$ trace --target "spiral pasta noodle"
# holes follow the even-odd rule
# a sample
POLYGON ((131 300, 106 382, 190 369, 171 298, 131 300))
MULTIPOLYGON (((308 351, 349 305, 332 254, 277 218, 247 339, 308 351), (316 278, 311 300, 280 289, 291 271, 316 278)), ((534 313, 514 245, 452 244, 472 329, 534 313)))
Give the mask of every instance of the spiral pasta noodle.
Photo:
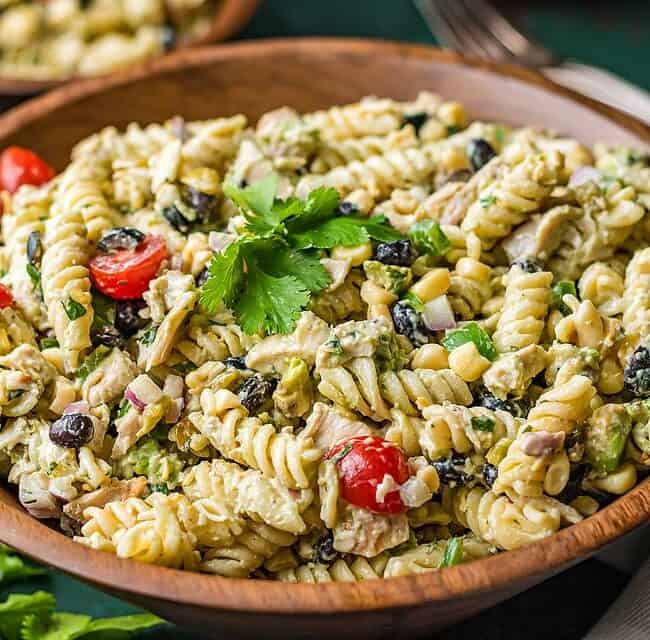
MULTIPOLYGON (((68 168, 47 182, 0 192, 0 468, 34 518, 60 519, 62 530, 84 545, 143 562, 223 576, 315 584, 414 575, 534 543, 595 513, 601 505, 632 489, 650 469, 650 220, 648 213, 650 159, 627 147, 588 147, 545 130, 471 121, 462 105, 424 91, 411 101, 376 98, 306 114, 284 105, 251 122, 243 115, 106 128, 75 145, 68 168)), ((148 13, 163 5, 153 0, 138 12, 126 2, 92 18, 97 29, 121 31, 97 42, 88 68, 110 64, 111 48, 122 42, 127 59, 152 43, 148 13)), ((9 41, 21 33, 3 32, 8 7, 0 13, 0 71, 9 41)), ((50 10, 34 2, 24 7, 32 17, 50 10)), ((180 7, 205 3, 177 0, 180 7)))

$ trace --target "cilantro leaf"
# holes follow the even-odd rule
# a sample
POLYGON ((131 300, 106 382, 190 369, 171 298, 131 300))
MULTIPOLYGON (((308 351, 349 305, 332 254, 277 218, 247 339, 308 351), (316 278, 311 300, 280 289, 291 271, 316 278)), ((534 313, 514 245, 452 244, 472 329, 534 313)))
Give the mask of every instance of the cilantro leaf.
POLYGON ((215 313, 222 303, 230 307, 235 300, 242 286, 244 278, 244 265, 242 251, 242 241, 237 241, 226 248, 224 252, 215 255, 209 267, 209 276, 202 288, 200 303, 209 312, 215 313))
POLYGON ((404 235, 390 225, 386 217, 382 214, 378 215, 375 215, 368 218, 361 218, 361 220, 365 222, 364 227, 371 238, 379 242, 389 242, 404 239, 404 235))
POLYGON ((86 310, 83 305, 75 300, 71 297, 68 297, 66 300, 62 300, 61 303, 64 309, 69 320, 72 321, 76 320, 86 315, 86 310))
POLYGON ((163 623, 161 619, 151 614, 140 614, 118 617, 93 620, 88 615, 68 613, 53 613, 49 619, 39 619, 34 616, 30 616, 24 620, 21 632, 21 640, 123 640, 130 637, 134 632, 153 627, 163 623))
POLYGON ((359 216, 345 216, 332 218, 302 233, 290 234, 289 241, 296 249, 315 248, 332 248, 336 246, 355 246, 367 242, 371 239, 383 242, 388 242, 403 239, 403 235, 389 225, 383 214, 368 218, 359 216))
POLYGON ((408 235, 413 244, 419 253, 435 256, 442 256, 449 250, 451 243, 437 222, 430 220, 424 220, 415 223, 410 227, 408 235))
POLYGON ((21 640, 21 627, 25 618, 29 616, 37 620, 48 619, 51 615, 56 604, 55 598, 52 594, 42 591, 37 591, 31 595, 17 594, 9 595, 6 601, 0 604, 0 636, 5 640, 21 640))
POLYGON ((341 217, 328 220, 304 232, 290 235, 289 240, 296 249, 304 249, 313 248, 328 249, 337 246, 354 246, 366 243, 371 239, 360 219, 352 217, 341 217))
POLYGON ((82 364, 77 371, 77 377, 81 382, 85 381, 90 373, 95 370, 104 359, 109 355, 112 350, 110 347, 104 345, 100 345, 92 351, 84 360, 82 364))
POLYGON ((552 289, 552 295, 551 308, 559 309, 564 316, 569 315, 572 311, 563 301, 563 296, 569 294, 577 297, 576 284, 572 281, 560 281, 554 285, 552 289))
POLYGON ((340 203, 340 197, 338 191, 332 188, 321 187, 310 192, 305 202, 300 201, 302 211, 292 219, 287 221, 287 229, 290 234, 298 234, 318 224, 326 221, 332 218, 337 214, 337 210, 340 203))
POLYGON ((271 173, 262 179, 242 189, 231 183, 224 183, 223 188, 223 193, 238 206, 246 218, 250 231, 262 235, 268 233, 274 229, 280 221, 277 214, 273 207, 278 185, 278 177, 276 173, 271 173))
POLYGON ((257 333, 262 330, 268 333, 276 333, 285 334, 292 331, 302 310, 309 303, 309 291, 293 276, 276 277, 265 273, 260 269, 249 264, 247 286, 234 305, 234 309, 242 329, 249 335, 257 333))
POLYGON ((2 547, 0 550, 0 584, 4 585, 15 581, 45 574, 46 570, 39 567, 33 567, 29 565, 19 556, 15 554, 7 547, 2 547))
POLYGON ((331 278, 317 256, 292 250, 287 247, 277 246, 267 253, 260 252, 255 256, 258 263, 262 264, 265 272, 276 277, 281 277, 285 275, 293 276, 301 285, 312 293, 316 293, 328 286, 331 282, 331 278))

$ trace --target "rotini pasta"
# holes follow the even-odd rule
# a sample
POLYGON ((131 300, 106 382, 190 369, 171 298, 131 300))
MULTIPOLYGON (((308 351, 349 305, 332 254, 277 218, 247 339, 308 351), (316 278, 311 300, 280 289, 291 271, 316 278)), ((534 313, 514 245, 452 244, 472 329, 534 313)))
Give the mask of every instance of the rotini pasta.
MULTIPOLYGON (((311 584, 388 578, 426 572, 534 543, 593 514, 601 504, 628 491, 650 470, 650 271, 647 160, 624 147, 588 147, 542 130, 471 121, 461 104, 424 92, 409 102, 376 97, 304 115, 289 107, 274 109, 252 124, 240 113, 192 123, 178 116, 165 123, 106 128, 75 145, 68 168, 48 181, 0 193, 3 209, 0 257, 0 466, 26 509, 36 518, 61 518, 62 528, 86 546, 143 562, 225 576, 311 584)), ((123 47, 122 62, 156 51, 157 0, 146 3, 151 15, 99 0, 106 12, 79 9, 93 35, 78 43, 86 58, 69 69, 107 69, 113 47, 123 47)), ((0 73, 36 47, 7 29, 7 15, 19 8, 28 20, 51 20, 48 3, 14 3, 0 13, 0 73)), ((214 3, 191 2, 199 24, 214 3)))

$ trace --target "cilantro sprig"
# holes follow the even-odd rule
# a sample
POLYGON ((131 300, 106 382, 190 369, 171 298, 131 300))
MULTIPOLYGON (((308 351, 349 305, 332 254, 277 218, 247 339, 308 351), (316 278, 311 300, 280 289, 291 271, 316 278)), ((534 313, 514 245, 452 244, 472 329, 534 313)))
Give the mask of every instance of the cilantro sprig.
POLYGON ((243 189, 226 182, 222 190, 239 208, 245 220, 241 236, 222 252, 215 255, 209 267, 209 276, 202 288, 201 304, 206 311, 214 314, 222 304, 232 310, 243 330, 249 335, 261 332, 286 334, 292 331, 302 310, 306 308, 312 296, 326 288, 332 280, 320 261, 319 251, 339 246, 354 246, 373 240, 383 242, 401 239, 402 235, 387 224, 383 216, 364 217, 356 215, 340 216, 340 196, 335 189, 321 187, 311 192, 304 200, 293 197, 284 200, 277 198, 278 176, 271 174, 265 178, 243 189))
MULTIPOLYGON (((149 613, 137 614, 111 618, 93 619, 87 615, 55 611, 56 601, 54 594, 38 590, 30 594, 11 594, 4 602, 0 602, 0 637, 4 640, 89 640, 93 639, 118 640, 126 640, 135 632, 163 624, 161 619, 149 613)), ((29 578, 47 573, 45 569, 28 565, 22 558, 4 545, 0 545, 0 587, 16 580, 29 578)))

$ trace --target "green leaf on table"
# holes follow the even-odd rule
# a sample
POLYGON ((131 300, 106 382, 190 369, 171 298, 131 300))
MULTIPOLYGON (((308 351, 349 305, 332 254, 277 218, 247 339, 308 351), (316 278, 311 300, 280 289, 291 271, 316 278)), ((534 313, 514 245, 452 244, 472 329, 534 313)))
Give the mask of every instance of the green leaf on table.
POLYGON ((0 603, 0 636, 5 640, 22 640, 21 628, 26 617, 30 617, 37 620, 48 619, 51 615, 57 602, 52 594, 42 591, 37 591, 31 595, 15 594, 10 595, 5 602, 0 603))
POLYGON ((47 572, 44 568, 31 566, 24 561, 20 556, 15 554, 7 547, 3 546, 0 550, 0 585, 5 585, 15 581, 45 574, 47 572))
POLYGON ((164 621, 152 614, 145 613, 119 617, 98 619, 94 620, 89 616, 81 614, 63 613, 53 613, 49 619, 38 618, 31 616, 25 620, 21 632, 21 640, 125 640, 137 632, 162 624, 164 621))

